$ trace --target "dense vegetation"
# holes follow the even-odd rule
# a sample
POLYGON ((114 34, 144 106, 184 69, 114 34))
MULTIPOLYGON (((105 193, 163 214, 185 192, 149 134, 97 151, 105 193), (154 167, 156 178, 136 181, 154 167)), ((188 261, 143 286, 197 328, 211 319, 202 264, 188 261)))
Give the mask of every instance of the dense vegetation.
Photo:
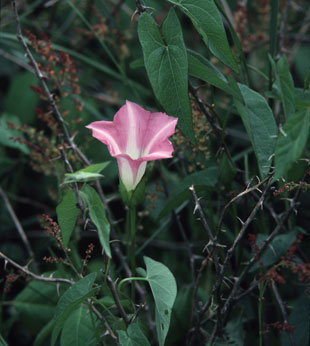
POLYGON ((0 345, 198 345, 273 345, 308 346, 310 341, 309 183, 310 62, 310 6, 308 1, 174 0, 87 0, 15 1, 1 2, 0 59, 0 191, 1 219, 0 236, 1 282, 0 345), (123 114, 136 120, 127 130, 113 122, 114 129, 98 141, 86 126, 97 121, 111 121, 122 106, 123 114), (134 184, 129 183, 135 168, 144 166, 144 159, 148 161, 145 174, 134 184), (143 143, 136 158, 128 142, 140 135, 143 143), (159 127, 145 125, 145 133, 137 135, 148 115, 152 119, 162 119, 159 127), (169 121, 172 128, 160 139, 156 138, 169 121), (158 152, 154 153, 146 145, 155 141, 158 152), (179 120, 174 134, 175 120, 157 112, 163 112, 179 120), (168 135, 175 150, 171 157, 168 135), (129 165, 119 174, 121 162, 129 165), (128 138, 127 147, 117 151, 128 138))

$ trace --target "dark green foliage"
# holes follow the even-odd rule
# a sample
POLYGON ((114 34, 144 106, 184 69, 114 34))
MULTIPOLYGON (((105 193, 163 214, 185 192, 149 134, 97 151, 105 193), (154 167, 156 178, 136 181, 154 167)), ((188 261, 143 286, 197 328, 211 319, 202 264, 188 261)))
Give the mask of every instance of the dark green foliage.
MULTIPOLYGON (((1 268, 0 345, 123 346, 217 346, 237 345, 308 346, 310 332, 309 265, 310 205, 309 145, 310 103, 309 35, 305 30, 310 6, 308 2, 268 1, 170 0, 98 0, 34 1, 17 1, 22 34, 44 77, 39 81, 16 33, 15 17, 9 2, 1 2, 0 59, 0 263, 1 268), (94 121, 110 121, 127 99, 154 113, 163 112, 178 118, 176 133, 170 137, 174 150, 172 158, 147 162, 146 172, 135 190, 128 192, 119 178, 116 158, 110 156, 111 148, 93 138, 85 126, 94 121), (45 82, 60 115, 55 112, 41 84, 45 82)), ((118 138, 125 152, 128 144, 118 138)))

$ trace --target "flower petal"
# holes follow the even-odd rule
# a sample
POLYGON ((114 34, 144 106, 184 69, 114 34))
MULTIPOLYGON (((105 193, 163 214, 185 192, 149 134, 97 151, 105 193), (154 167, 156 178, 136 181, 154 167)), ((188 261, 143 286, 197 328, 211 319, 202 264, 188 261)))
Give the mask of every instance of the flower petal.
POLYGON ((126 104, 116 113, 113 123, 119 135, 123 137, 124 144, 125 146, 123 152, 130 156, 133 159, 137 159, 141 157, 141 153, 144 137, 147 130, 148 125, 151 114, 150 112, 145 110, 141 107, 134 103, 126 100, 126 104))
POLYGON ((175 131, 176 124, 178 119, 170 116, 164 113, 152 113, 148 126, 148 130, 144 138, 144 147, 142 157, 149 157, 148 161, 163 158, 168 158, 172 156, 173 148, 172 144, 168 139, 175 131))
POLYGON ((108 146, 109 151, 112 156, 114 157, 122 153, 123 149, 122 149, 124 144, 121 142, 121 138, 122 138, 118 133, 113 123, 112 122, 104 121, 95 121, 97 122, 93 122, 87 126, 86 127, 92 130, 92 135, 99 140, 108 146))
POLYGON ((128 157, 117 157, 117 159, 119 170, 120 177, 128 192, 129 191, 134 190, 142 178, 145 172, 146 166, 147 163, 142 161, 134 160, 128 157))
POLYGON ((168 137, 174 133, 177 121, 177 118, 171 117, 164 113, 152 113, 145 110, 133 102, 127 101, 125 105, 116 113, 113 122, 101 121, 94 122, 85 127, 92 129, 92 135, 108 146, 109 151, 112 156, 117 158, 119 168, 120 176, 127 190, 134 190, 144 175, 147 161, 172 157, 173 147, 168 137))

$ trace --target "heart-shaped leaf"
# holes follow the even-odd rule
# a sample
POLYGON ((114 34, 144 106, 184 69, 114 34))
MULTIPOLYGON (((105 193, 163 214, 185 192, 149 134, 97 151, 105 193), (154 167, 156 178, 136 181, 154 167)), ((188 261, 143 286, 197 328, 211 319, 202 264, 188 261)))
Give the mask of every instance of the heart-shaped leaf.
POLYGON ((147 275, 146 278, 148 281, 154 298, 155 304, 155 314, 156 328, 160 346, 163 346, 167 335, 170 324, 171 314, 172 308, 174 304, 177 292, 177 288, 175 279, 173 275, 169 269, 163 264, 152 259, 148 257, 144 257, 144 263, 145 261, 147 275))

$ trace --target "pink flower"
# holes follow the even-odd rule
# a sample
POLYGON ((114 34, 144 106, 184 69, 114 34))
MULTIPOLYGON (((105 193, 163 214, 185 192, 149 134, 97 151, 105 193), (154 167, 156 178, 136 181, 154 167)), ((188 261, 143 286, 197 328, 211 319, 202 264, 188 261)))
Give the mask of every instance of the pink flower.
POLYGON ((142 108, 133 102, 127 101, 125 105, 115 114, 113 122, 105 121, 96 121, 85 127, 92 129, 92 135, 99 140, 108 146, 108 150, 112 156, 117 158, 120 176, 123 183, 128 191, 134 190, 144 175, 147 161, 172 157, 173 147, 168 138, 174 133, 177 122, 177 118, 171 117, 164 113, 152 113, 142 108))

